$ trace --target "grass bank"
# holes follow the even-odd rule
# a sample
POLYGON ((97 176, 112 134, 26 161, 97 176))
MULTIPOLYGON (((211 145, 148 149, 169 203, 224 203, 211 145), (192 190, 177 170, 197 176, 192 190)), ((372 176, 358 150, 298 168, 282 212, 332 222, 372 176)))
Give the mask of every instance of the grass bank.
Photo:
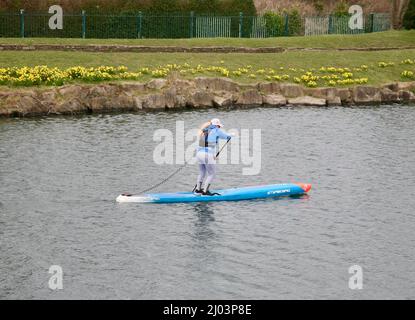
MULTIPOLYGON (((184 79, 199 76, 225 76, 242 83, 250 83, 265 81, 298 82, 310 87, 321 86, 348 86, 363 84, 377 85, 395 81, 415 80, 415 49, 403 49, 403 47, 415 46, 415 30, 410 31, 394 31, 357 35, 336 35, 305 37, 286 37, 262 39, 223 39, 219 38, 209 39, 148 39, 140 40, 118 39, 61 39, 57 38, 27 39, 10 39, 0 38, 0 44, 100 44, 148 45, 167 46, 230 46, 263 47, 277 46, 288 48, 322 48, 329 49, 321 51, 293 50, 277 53, 160 53, 104 52, 38 51, 0 51, 0 85, 30 84, 30 76, 38 76, 31 71, 2 71, 1 68, 46 66, 60 69, 57 73, 57 77, 65 78, 65 83, 76 81, 104 81, 117 79, 101 72, 83 77, 66 79, 64 69, 79 66, 86 68, 104 66, 127 66, 132 80, 147 81, 152 78, 167 77, 172 71, 179 72, 184 79), (340 51, 335 49, 350 48, 374 48, 372 47, 401 48, 396 50, 362 52, 358 51, 340 51), (12 79, 21 77, 28 79, 19 82, 12 79)), ((48 74, 43 76, 48 78, 48 74)))
MULTIPOLYGON (((313 81, 315 76, 322 77, 329 75, 333 75, 335 81, 345 79, 367 79, 367 84, 375 85, 395 81, 415 80, 401 76, 404 71, 415 72, 415 49, 377 52, 355 52, 327 51, 319 52, 295 51, 276 54, 207 54, 199 53, 195 54, 187 53, 105 53, 40 51, 42 52, 6 51, 0 52, 0 68, 15 67, 31 67, 42 65, 64 69, 76 66, 88 67, 109 66, 126 66, 130 72, 143 72, 138 81, 145 81, 157 77, 165 77, 172 71, 181 72, 181 77, 188 78, 199 76, 225 76, 242 83, 251 83, 261 81, 279 81, 294 82, 305 77, 301 82, 307 86, 308 80, 313 81), (339 69, 333 71, 321 69, 321 68, 333 67, 339 69), (411 63, 401 63, 409 58, 411 63), (179 65, 178 69, 170 66, 175 64, 179 65), (345 74, 352 72, 352 76, 345 74), (144 72, 143 68, 149 69, 144 72)), ((317 86, 327 86, 329 79, 321 78, 316 81, 317 86)), ((336 86, 347 86, 361 83, 336 83, 336 86)))

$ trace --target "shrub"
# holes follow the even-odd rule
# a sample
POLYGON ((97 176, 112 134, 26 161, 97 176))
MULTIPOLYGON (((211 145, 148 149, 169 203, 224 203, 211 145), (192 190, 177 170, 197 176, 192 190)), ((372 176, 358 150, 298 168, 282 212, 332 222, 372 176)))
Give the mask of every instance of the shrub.
POLYGON ((293 9, 292 11, 288 13, 289 19, 289 35, 301 35, 302 31, 302 19, 298 10, 297 9, 293 9))
POLYGON ((277 36, 282 34, 284 29, 284 19, 282 15, 279 15, 273 12, 266 12, 263 16, 265 20, 267 35, 272 37, 277 36))
MULTIPOLYGON (((82 9, 92 14, 106 14, 135 13, 139 11, 157 13, 186 12, 195 11, 195 13, 226 15, 234 15, 239 12, 243 12, 248 15, 255 15, 256 11, 253 0, 73 0, 69 1, 62 1, 61 5, 66 13, 80 13, 82 9)), ((23 1, 12 1, 0 2, 0 11, 17 11, 22 8, 29 12, 47 12, 48 7, 58 2, 54 0, 34 1, 25 0, 23 1)))
POLYGON ((337 4, 333 13, 334 16, 339 17, 347 16, 349 15, 348 10, 348 6, 346 2, 342 0, 342 1, 337 4))
POLYGON ((285 11, 281 14, 276 13, 272 12, 267 12, 263 15, 265 19, 266 27, 268 36, 273 36, 284 35, 285 29, 285 23, 286 15, 288 15, 288 35, 300 35, 303 29, 302 26, 302 19, 298 10, 294 9, 291 11, 285 11))
POLYGON ((403 25, 405 29, 415 29, 415 0, 411 0, 407 11, 405 15, 404 16, 403 25))
POLYGON ((322 15, 322 14, 324 10, 324 5, 322 1, 323 0, 314 0, 314 7, 318 15, 322 15))

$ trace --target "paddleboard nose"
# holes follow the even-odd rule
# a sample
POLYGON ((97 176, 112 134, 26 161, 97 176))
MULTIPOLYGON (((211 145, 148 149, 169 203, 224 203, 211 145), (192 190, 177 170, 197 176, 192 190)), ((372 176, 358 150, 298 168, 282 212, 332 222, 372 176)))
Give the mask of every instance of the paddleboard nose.
POLYGON ((304 191, 306 193, 311 190, 311 186, 312 188, 311 184, 297 183, 297 185, 301 187, 304 191))

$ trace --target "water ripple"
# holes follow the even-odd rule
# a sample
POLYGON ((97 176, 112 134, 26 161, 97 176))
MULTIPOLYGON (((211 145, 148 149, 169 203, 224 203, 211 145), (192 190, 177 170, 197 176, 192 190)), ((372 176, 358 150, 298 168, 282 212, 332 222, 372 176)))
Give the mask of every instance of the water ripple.
MULTIPOLYGON (((179 113, 169 112, 29 119, 0 119, 0 299, 60 299, 208 299, 363 298, 402 299, 414 297, 415 217, 414 209, 415 154, 414 127, 415 109, 407 105, 357 108, 271 108, 225 111, 204 110, 179 113), (174 130, 178 120, 184 121, 187 130, 214 116, 221 117, 227 128, 262 128, 262 170, 258 176, 241 176, 242 165, 220 165, 216 184, 225 187, 254 184, 300 181, 313 183, 312 193, 306 197, 227 203, 154 205, 143 204, 119 205, 113 201, 120 192, 141 190, 159 181, 174 170, 174 166, 157 166, 152 159, 154 130, 162 128, 174 130), (355 264, 362 265, 365 277, 364 289, 357 295, 347 288, 348 268, 355 264), (47 288, 48 268, 53 264, 62 265, 64 272, 64 290, 55 293, 47 288)), ((197 172, 196 166, 187 166, 181 175, 162 186, 165 191, 192 189, 197 172)))

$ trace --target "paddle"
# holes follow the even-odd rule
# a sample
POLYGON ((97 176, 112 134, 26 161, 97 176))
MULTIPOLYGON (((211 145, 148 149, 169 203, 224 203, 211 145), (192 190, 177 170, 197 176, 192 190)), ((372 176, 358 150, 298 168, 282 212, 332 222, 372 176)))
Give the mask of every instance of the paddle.
MULTIPOLYGON (((139 192, 140 194, 146 192, 147 192, 156 188, 164 183, 174 176, 184 168, 188 163, 189 162, 186 162, 174 172, 164 179, 159 183, 139 192)), ((222 146, 220 150, 217 152, 216 157, 217 158, 227 144, 231 139, 232 138, 229 138, 226 143, 222 146)), ((130 194, 124 194, 127 195, 132 195, 130 194)))
POLYGON ((221 152, 227 144, 231 139, 231 138, 232 137, 228 138, 226 142, 217 153, 215 157, 216 159, 218 157, 221 152))

